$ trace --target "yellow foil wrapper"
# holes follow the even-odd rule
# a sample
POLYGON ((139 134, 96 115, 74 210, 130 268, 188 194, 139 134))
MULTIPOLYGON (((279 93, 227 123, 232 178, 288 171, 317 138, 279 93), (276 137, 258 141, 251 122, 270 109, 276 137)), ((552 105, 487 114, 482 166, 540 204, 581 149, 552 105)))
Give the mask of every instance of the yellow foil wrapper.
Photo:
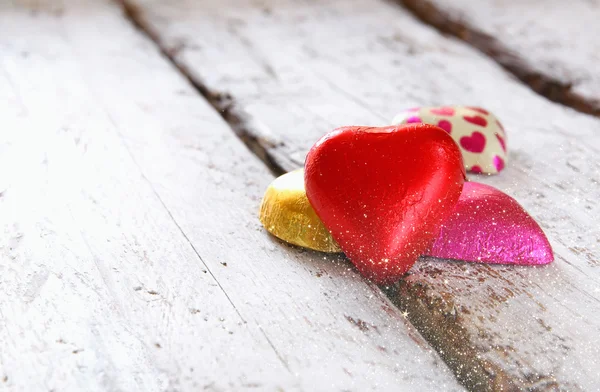
POLYGON ((341 250, 311 206, 305 192, 304 181, 304 169, 299 169, 283 175, 274 180, 267 189, 263 198, 260 210, 260 221, 269 232, 280 239, 289 243, 311 249, 329 253, 341 252, 341 250))

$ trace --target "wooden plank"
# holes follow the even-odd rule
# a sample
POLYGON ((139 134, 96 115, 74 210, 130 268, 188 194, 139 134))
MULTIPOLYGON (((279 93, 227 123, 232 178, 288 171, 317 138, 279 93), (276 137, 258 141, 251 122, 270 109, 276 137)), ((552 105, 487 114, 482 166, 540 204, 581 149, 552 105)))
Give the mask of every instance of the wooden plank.
POLYGON ((38 1, 0 9, 0 99, 3 123, 0 142, 3 168, 11 168, 0 204, 0 386, 15 390, 144 390, 314 390, 316 386, 327 390, 436 389, 463 390, 438 356, 377 287, 363 281, 346 261, 282 246, 260 230, 257 213, 261 195, 272 177, 259 159, 252 155, 197 92, 158 52, 154 44, 141 35, 111 2, 68 0, 59 3, 38 1))
POLYGON ((387 124, 400 109, 422 105, 465 104, 484 106, 499 116, 508 132, 511 163, 503 174, 491 177, 475 176, 476 180, 493 185, 516 197, 542 225, 555 249, 556 263, 543 267, 488 266, 423 259, 390 293, 468 387, 474 390, 594 390, 600 388, 600 320, 596 315, 600 310, 598 256, 599 230, 594 218, 600 214, 600 206, 595 202, 600 196, 600 164, 594 158, 600 150, 599 120, 546 101, 504 72, 497 64, 466 45, 443 36, 419 22, 395 4, 370 0, 306 1, 276 0, 242 4, 235 1, 178 1, 129 0, 129 13, 191 78, 237 122, 238 129, 264 146, 266 156, 288 171, 301 165, 307 149, 325 132, 337 126, 387 124))
MULTIPOLYGON (((71 47, 62 36, 67 22, 71 33, 85 34, 87 24, 103 22, 102 16, 92 14, 103 9, 81 8, 77 14, 57 19, 47 15, 31 16, 23 10, 0 12, 2 66, 0 94, 3 108, 14 107, 12 113, 3 110, 4 167, 12 172, 0 204, 1 250, 0 348, 0 384, 12 390, 161 390, 198 385, 219 388, 260 383, 272 388, 296 383, 262 334, 244 325, 241 316, 203 264, 138 169, 120 140, 117 128, 85 81, 86 75, 71 47), (240 367, 234 374, 228 364, 240 367), (259 357, 265 367, 254 363, 259 357), (74 18, 84 17, 75 24, 74 18)), ((105 25, 114 35, 87 34, 89 50, 125 39, 118 34, 124 30, 130 34, 120 53, 124 56, 129 46, 139 44, 147 50, 147 59, 156 59, 151 46, 130 33, 128 27, 113 10, 105 25)), ((188 106, 195 107, 187 122, 205 115, 204 123, 222 132, 228 132, 209 107, 188 97, 188 106)), ((166 88, 187 88, 159 61, 153 60, 166 88)), ((131 88, 111 83, 114 96, 131 93, 131 88)), ((131 69, 145 59, 143 55, 129 60, 131 69)), ((141 124, 149 119, 130 113, 141 124)), ((111 70, 123 78, 128 74, 111 70)))
POLYGON ((553 100, 573 107, 583 112, 600 115, 600 77, 594 68, 599 61, 600 43, 597 38, 600 34, 600 25, 597 21, 600 16, 600 0, 582 0, 572 1, 567 4, 558 0, 548 1, 539 0, 517 1, 489 0, 480 1, 460 0, 398 0, 423 20, 441 30, 459 37, 489 55, 535 90, 553 100))

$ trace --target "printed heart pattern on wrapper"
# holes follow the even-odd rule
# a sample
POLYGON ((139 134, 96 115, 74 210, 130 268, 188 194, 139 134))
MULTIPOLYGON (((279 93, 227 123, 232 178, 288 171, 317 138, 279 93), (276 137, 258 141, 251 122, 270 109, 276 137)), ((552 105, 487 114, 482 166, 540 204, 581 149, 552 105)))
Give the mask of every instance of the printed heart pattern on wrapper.
POLYGON ((486 110, 478 107, 462 106, 443 106, 441 107, 425 107, 409 109, 397 115, 393 120, 392 124, 425 123, 435 125, 447 131, 460 147, 466 170, 475 173, 495 174, 503 170, 507 162, 506 135, 502 126, 496 117, 486 110))
POLYGON ((308 200, 325 226, 347 256, 361 273, 379 283, 391 282, 405 274, 415 262, 431 245, 443 222, 448 219, 460 196, 465 178, 464 166, 459 148, 446 131, 438 127, 426 124, 412 124, 388 127, 348 127, 340 128, 326 135, 315 144, 308 153, 305 164, 305 186, 308 200))
POLYGON ((490 186, 474 182, 465 182, 459 202, 454 207, 454 213, 443 224, 437 237, 430 250, 426 254, 434 257, 486 263, 528 265, 541 265, 551 263, 554 258, 551 245, 537 222, 523 209, 516 200, 497 189, 490 186))

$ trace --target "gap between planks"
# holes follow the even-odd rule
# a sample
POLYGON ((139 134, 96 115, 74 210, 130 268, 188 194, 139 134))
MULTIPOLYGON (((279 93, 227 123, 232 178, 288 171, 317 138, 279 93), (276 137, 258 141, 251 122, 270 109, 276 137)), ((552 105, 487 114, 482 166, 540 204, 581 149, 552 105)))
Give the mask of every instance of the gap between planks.
POLYGON ((572 83, 562 81, 536 69, 524 58, 509 48, 498 39, 459 18, 454 18, 446 12, 428 0, 389 0, 402 6, 423 22, 433 27, 442 33, 451 35, 458 38, 471 46, 484 53, 534 91, 544 97, 552 101, 572 108, 580 112, 600 117, 600 102, 585 97, 574 91, 572 83))
POLYGON ((161 44, 158 35, 143 22, 137 6, 124 0, 116 0, 121 6, 127 19, 131 21, 136 28, 150 39, 164 56, 208 102, 231 128, 236 136, 244 143, 250 151, 260 159, 275 176, 280 176, 288 171, 274 158, 271 151, 274 146, 272 142, 260 136, 260 126, 240 108, 235 99, 227 92, 215 91, 194 78, 187 68, 184 63, 175 61, 175 56, 180 48, 168 48, 161 44))

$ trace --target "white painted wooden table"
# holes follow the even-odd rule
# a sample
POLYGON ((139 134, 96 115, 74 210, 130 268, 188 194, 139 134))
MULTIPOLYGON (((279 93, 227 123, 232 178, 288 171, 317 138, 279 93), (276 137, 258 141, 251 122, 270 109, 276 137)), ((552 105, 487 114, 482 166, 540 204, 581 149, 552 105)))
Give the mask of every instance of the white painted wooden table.
POLYGON ((0 391, 220 391, 255 390, 316 391, 415 390, 600 390, 600 273, 598 268, 600 173, 600 120, 546 100, 512 77, 488 57, 416 20, 409 11, 394 3, 377 0, 292 1, 126 0, 121 5, 107 0, 14 0, 0 4, 0 357, 0 391), (264 190, 275 174, 301 166, 307 150, 322 133, 344 124, 388 124, 396 111, 408 106, 467 103, 488 107, 505 122, 512 164, 499 176, 475 179, 498 187, 517 198, 542 225, 555 249, 556 263, 542 268, 495 267, 423 259, 394 287, 378 287, 359 276, 346 259, 290 247, 269 236, 258 223, 257 210, 264 190))

